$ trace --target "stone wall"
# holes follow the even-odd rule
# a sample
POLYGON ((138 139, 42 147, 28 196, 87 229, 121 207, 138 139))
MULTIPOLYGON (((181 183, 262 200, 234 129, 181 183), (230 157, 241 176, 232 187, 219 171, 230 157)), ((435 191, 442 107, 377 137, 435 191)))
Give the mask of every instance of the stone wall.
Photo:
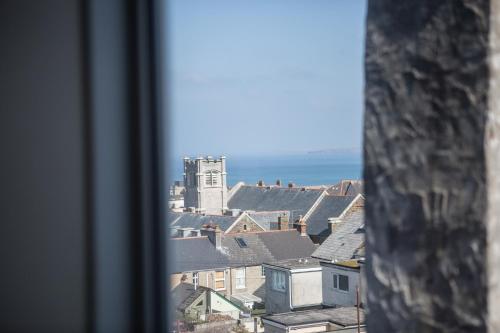
MULTIPOLYGON (((403 1, 371 0, 368 6, 365 67, 366 82, 365 95, 364 152, 364 173, 366 200, 368 308, 368 332, 486 332, 488 319, 487 302, 487 203, 485 133, 488 116, 489 71, 488 57, 490 2, 485 0, 407 0, 403 1)), ((498 171, 498 159, 489 167, 498 171)), ((499 192, 497 187, 489 192, 499 192)))

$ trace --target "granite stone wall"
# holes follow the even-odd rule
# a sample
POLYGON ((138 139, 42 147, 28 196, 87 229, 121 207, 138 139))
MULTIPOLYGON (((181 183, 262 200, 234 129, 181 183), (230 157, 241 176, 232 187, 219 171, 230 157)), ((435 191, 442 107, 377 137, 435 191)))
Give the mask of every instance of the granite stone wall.
POLYGON ((486 130, 491 112, 489 106, 489 64, 490 0, 407 0, 403 1, 371 0, 368 5, 365 66, 366 83, 365 98, 364 147, 367 240, 368 332, 488 332, 488 285, 494 265, 487 266, 488 200, 497 188, 491 188, 488 196, 487 171, 498 167, 492 162, 487 169, 486 130))

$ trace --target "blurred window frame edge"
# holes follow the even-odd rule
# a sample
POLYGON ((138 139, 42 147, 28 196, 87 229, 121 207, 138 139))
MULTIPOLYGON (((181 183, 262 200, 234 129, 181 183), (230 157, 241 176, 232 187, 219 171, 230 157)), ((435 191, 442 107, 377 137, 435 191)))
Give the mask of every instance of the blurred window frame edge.
POLYGON ((126 332, 167 332, 170 321, 168 307, 168 246, 166 236, 166 184, 168 184, 165 158, 168 134, 167 123, 168 112, 164 94, 166 83, 166 22, 166 1, 156 0, 103 1, 93 0, 88 2, 81 0, 82 68, 85 111, 86 192, 88 223, 86 232, 87 246, 87 330, 91 332, 119 331, 126 332), (115 172, 131 182, 107 183, 106 177, 115 177, 115 172))

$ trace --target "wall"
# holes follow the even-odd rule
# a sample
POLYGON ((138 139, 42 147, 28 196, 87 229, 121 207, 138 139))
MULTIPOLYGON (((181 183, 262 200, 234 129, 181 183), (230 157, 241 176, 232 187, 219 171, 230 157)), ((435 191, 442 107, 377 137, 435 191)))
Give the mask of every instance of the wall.
MULTIPOLYGON (((265 268, 265 275, 266 273, 265 282, 265 306, 267 314, 271 314, 287 312, 292 311, 290 310, 289 287, 289 279, 288 276, 285 280, 285 286, 286 288, 284 292, 279 291, 272 289, 272 273, 273 269, 269 268, 265 268)), ((289 277, 289 273, 287 270, 286 273, 289 277)))
POLYGON ((241 294, 243 293, 254 294, 264 300, 265 294, 265 287, 264 285, 265 281, 265 277, 262 277, 261 270, 261 265, 256 266, 246 266, 246 288, 240 289, 236 289, 236 277, 235 268, 231 269, 231 277, 232 281, 231 286, 232 286, 231 293, 233 295, 241 294))
POLYGON ((238 233, 251 232, 264 231, 264 229, 250 218, 246 215, 243 215, 241 218, 233 227, 227 234, 238 233), (246 225, 246 230, 245 228, 246 225))
POLYGON ((356 287, 358 287, 360 275, 358 270, 343 268, 332 265, 323 265, 322 287, 323 291, 323 304, 329 306, 352 306, 356 305, 356 287), (333 274, 340 274, 348 276, 349 282, 349 291, 346 292, 333 288, 333 274))
POLYGON ((321 305, 323 300, 322 285, 322 271, 313 271, 315 272, 310 272, 292 273, 292 307, 294 308, 308 306, 321 305))

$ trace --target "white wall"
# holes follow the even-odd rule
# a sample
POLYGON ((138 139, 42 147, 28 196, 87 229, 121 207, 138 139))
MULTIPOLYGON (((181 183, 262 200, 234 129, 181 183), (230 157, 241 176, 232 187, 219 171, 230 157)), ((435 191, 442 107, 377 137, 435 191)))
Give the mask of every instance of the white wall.
POLYGON ((331 265, 322 265, 323 269, 322 279, 323 301, 323 305, 334 306, 352 306, 356 305, 356 287, 358 286, 360 277, 359 270, 352 269, 331 265), (349 282, 349 290, 348 292, 336 289, 333 286, 333 274, 340 274, 348 276, 349 282))

